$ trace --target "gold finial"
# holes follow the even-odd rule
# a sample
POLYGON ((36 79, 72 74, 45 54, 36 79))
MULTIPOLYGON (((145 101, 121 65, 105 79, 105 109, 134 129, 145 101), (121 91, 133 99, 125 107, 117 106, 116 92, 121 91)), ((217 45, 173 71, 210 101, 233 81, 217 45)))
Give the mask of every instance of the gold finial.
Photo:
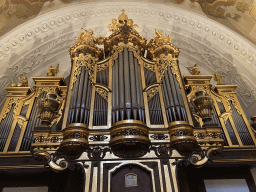
POLYGON ((186 67, 189 72, 193 75, 199 75, 200 73, 199 69, 198 64, 195 64, 194 67, 186 67))
POLYGON ((19 79, 22 83, 22 87, 28 87, 28 81, 26 76, 22 74, 18 76, 19 79))
POLYGON ((47 76, 56 76, 59 71, 59 63, 56 68, 54 68, 51 66, 49 66, 47 76))
POLYGON ((123 12, 119 15, 118 20, 120 24, 124 24, 128 22, 128 17, 124 12, 126 11, 124 9, 120 10, 123 12))
POLYGON ((136 29, 133 29, 138 27, 138 25, 137 24, 133 24, 133 20, 132 19, 128 19, 128 21, 127 25, 131 27, 133 31, 134 30, 136 29))
POLYGON ((112 24, 109 24, 108 26, 109 30, 113 32, 114 33, 118 31, 119 23, 118 24, 116 19, 112 19, 112 24))
POLYGON ((217 83, 217 85, 222 85, 222 83, 221 83, 225 77, 226 76, 221 76, 217 74, 219 73, 214 73, 214 75, 213 73, 214 79, 217 83))

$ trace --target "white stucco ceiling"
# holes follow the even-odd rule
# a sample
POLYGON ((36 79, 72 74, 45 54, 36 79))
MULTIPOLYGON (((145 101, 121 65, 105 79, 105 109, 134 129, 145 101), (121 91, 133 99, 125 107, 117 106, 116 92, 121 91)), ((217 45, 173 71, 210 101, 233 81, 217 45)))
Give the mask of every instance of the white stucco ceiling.
MULTIPOLYGON (((237 89, 240 102, 248 117, 256 114, 256 82, 256 52, 255 45, 250 42, 226 27, 208 18, 170 5, 166 5, 154 3, 132 2, 108 2, 104 3, 87 3, 79 4, 56 10, 37 17, 17 27, 0 38, 0 78, 1 83, 0 88, 0 99, 3 100, 5 94, 4 87, 9 86, 10 82, 18 82, 17 75, 22 74, 28 75, 28 79, 33 76, 44 76, 47 72, 48 66, 60 64, 60 71, 58 75, 69 76, 70 62, 68 48, 74 44, 82 26, 86 29, 93 29, 95 37, 101 36, 105 37, 110 35, 107 25, 111 23, 111 18, 117 18, 121 11, 121 9, 125 9, 129 18, 133 19, 134 23, 139 25, 138 31, 144 38, 151 38, 155 37, 155 29, 164 31, 164 35, 171 35, 173 44, 182 50, 179 59, 180 67, 183 75, 189 74, 185 67, 192 67, 196 62, 199 66, 202 74, 212 74, 216 72, 226 77, 224 81, 225 84, 238 84, 239 88, 237 89)), ((29 85, 33 86, 32 80, 29 80, 29 85)))

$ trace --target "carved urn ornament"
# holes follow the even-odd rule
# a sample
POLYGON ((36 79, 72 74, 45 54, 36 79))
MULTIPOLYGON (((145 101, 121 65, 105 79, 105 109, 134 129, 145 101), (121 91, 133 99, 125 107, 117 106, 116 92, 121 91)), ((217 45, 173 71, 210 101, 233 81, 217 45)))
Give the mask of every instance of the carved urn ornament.
POLYGON ((212 118, 213 102, 212 98, 210 96, 206 95, 204 91, 199 91, 195 93, 195 97, 196 96, 192 102, 195 108, 196 113, 201 117, 204 123, 204 127, 205 126, 212 124, 212 118))
POLYGON ((54 119, 58 117, 57 116, 59 109, 61 105, 61 103, 57 100, 57 96, 56 93, 52 92, 48 92, 50 93, 47 93, 46 98, 42 98, 38 101, 37 106, 37 107, 39 111, 39 117, 41 120, 41 126, 39 127, 49 127, 49 126, 54 119))

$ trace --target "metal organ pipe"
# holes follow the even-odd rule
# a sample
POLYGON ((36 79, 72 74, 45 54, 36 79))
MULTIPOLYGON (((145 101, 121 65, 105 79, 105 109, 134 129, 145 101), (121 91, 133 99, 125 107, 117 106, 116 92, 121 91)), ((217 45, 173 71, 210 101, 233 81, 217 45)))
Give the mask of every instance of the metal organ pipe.
POLYGON ((187 121, 187 116, 185 111, 184 104, 182 97, 180 88, 176 78, 176 74, 172 74, 171 68, 169 65, 166 72, 165 70, 164 77, 162 80, 163 100, 164 98, 165 107, 168 123, 172 122, 173 121, 187 121))
POLYGON ((83 123, 88 125, 89 123, 89 117, 91 98, 91 83, 88 77, 88 71, 86 71, 84 66, 82 66, 81 69, 81 74, 79 75, 78 76, 73 88, 72 93, 68 118, 68 123, 66 124, 75 123, 83 123))
POLYGON ((145 122, 144 102, 143 99, 142 83, 140 71, 140 67, 136 58, 134 57, 133 52, 129 52, 125 47, 123 52, 119 53, 118 57, 115 61, 115 63, 113 66, 113 94, 112 98, 113 102, 112 117, 112 123, 127 119, 132 119, 139 120, 145 122))
POLYGON ((131 64, 128 59, 128 52, 127 48, 125 48, 123 53, 124 55, 123 61, 125 62, 123 62, 124 68, 124 80, 125 96, 125 105, 127 117, 127 119, 131 119, 131 90, 130 83, 131 79, 129 69, 129 65, 131 65, 131 64))
MULTIPOLYGON (((119 60, 118 65, 119 63, 119 67, 118 71, 119 73, 118 86, 119 84, 118 91, 120 96, 119 99, 119 103, 120 101, 118 108, 120 108, 120 115, 121 119, 119 120, 124 120, 124 106, 125 108, 124 103, 124 81, 123 76, 124 78, 123 67, 123 54, 121 53, 119 53, 119 60)), ((117 119, 119 119, 118 117, 117 119)))
MULTIPOLYGON (((85 123, 84 122, 85 118, 86 120, 86 114, 87 116, 86 111, 86 107, 85 105, 86 99, 85 95, 87 94, 88 85, 89 84, 85 82, 83 88, 83 95, 81 105, 81 112, 80 116, 81 122, 85 123)), ((85 74, 84 79, 88 79, 88 71, 85 71, 85 74)))
MULTIPOLYGON (((138 106, 136 105, 137 103, 137 99, 136 88, 135 86, 131 86, 131 95, 132 99, 131 103, 132 101, 133 113, 133 118, 136 119, 137 119, 137 114, 138 106)), ((131 52, 129 52, 129 61, 130 65, 131 85, 136 85, 135 72, 135 68, 133 58, 133 53, 131 52)))

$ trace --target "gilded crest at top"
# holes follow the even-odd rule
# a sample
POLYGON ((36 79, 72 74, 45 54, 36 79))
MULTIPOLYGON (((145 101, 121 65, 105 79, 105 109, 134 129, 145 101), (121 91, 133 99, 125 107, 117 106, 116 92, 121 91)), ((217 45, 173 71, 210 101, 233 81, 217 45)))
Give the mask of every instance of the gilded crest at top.
POLYGON ((118 20, 120 24, 124 24, 128 22, 128 17, 124 12, 126 10, 122 9, 122 11, 121 9, 122 13, 119 15, 118 20))

